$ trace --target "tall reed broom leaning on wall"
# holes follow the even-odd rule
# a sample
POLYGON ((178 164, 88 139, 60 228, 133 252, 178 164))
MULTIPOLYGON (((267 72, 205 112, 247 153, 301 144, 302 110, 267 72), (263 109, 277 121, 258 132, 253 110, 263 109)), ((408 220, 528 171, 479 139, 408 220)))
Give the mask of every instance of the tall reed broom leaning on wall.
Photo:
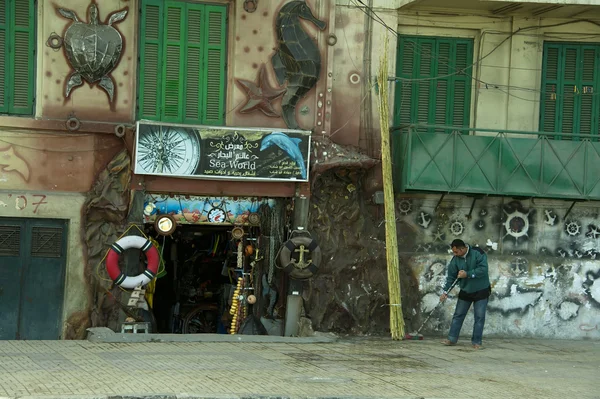
POLYGON ((393 340, 400 340, 404 338, 405 332, 401 300, 401 289, 399 275, 399 260, 396 227, 395 208, 391 160, 389 110, 388 50, 389 40, 385 34, 377 79, 378 87, 380 127, 381 131, 381 145, 384 200, 386 240, 386 251, 390 313, 390 332, 393 340))

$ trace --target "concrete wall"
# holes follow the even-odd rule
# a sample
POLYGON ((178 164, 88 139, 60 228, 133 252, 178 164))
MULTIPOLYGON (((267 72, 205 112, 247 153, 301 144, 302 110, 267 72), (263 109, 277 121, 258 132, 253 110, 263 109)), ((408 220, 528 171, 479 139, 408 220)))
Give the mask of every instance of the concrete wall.
MULTIPOLYGON (((453 238, 459 238, 471 245, 478 246, 487 252, 493 293, 489 303, 489 310, 485 331, 487 335, 552 337, 557 338, 600 338, 598 323, 600 315, 600 203, 577 204, 565 218, 571 203, 566 201, 536 200, 519 201, 509 198, 488 198, 477 200, 471 213, 472 199, 458 196, 446 197, 436 210, 439 197, 427 196, 397 198, 400 240, 399 244, 402 260, 410 264, 422 296, 420 308, 414 312, 430 312, 437 302, 445 276, 446 266, 450 259, 448 244, 453 238)), ((427 327, 431 331, 447 332, 455 304, 454 299, 435 313, 427 327)), ((462 332, 465 337, 470 337, 472 325, 471 311, 462 332)))

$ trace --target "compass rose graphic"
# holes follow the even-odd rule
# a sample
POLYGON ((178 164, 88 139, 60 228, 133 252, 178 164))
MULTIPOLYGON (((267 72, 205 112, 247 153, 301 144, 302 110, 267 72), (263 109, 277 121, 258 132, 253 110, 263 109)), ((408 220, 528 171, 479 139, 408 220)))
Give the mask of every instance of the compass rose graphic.
POLYGON ((158 125, 140 125, 137 152, 137 166, 141 169, 139 173, 154 174, 183 175, 190 175, 195 173, 200 160, 200 145, 199 134, 196 130, 182 127, 174 127, 158 125))

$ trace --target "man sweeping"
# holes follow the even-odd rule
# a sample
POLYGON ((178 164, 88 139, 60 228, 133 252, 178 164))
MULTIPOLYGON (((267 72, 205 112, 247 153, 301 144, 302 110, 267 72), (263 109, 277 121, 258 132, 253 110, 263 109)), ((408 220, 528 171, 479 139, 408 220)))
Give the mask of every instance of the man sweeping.
POLYGON ((451 248, 454 255, 449 264, 443 293, 440 298, 441 303, 445 301, 448 295, 448 290, 456 279, 459 279, 460 290, 456 307, 447 339, 442 341, 443 345, 451 346, 457 343, 465 317, 472 304, 474 308, 474 324, 471 342, 474 349, 480 349, 482 344, 482 338, 488 299, 491 293, 491 285, 489 279, 487 257, 484 251, 477 247, 471 247, 467 245, 460 239, 455 239, 451 244, 451 248))

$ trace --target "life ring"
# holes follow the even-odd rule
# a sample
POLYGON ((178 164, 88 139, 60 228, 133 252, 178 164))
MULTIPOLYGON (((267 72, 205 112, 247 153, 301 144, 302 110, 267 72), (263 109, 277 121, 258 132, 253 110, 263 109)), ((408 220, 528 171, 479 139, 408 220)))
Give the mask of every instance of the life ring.
POLYGON ((159 261, 159 255, 158 251, 150 241, 140 236, 126 236, 114 243, 111 247, 107 256, 106 263, 106 267, 110 278, 119 286, 130 289, 146 285, 155 277, 158 271, 159 261), (136 276, 127 276, 120 271, 118 264, 119 256, 126 250, 132 248, 136 248, 140 249, 145 253, 148 263, 147 269, 143 273, 136 276))
POLYGON ((308 236, 296 236, 285 242, 280 250, 279 261, 284 271, 290 275, 290 277, 301 280, 310 278, 317 273, 322 259, 322 253, 317 241, 308 236), (292 256, 299 252, 302 254, 303 262, 299 262, 300 258, 296 259, 292 256))

